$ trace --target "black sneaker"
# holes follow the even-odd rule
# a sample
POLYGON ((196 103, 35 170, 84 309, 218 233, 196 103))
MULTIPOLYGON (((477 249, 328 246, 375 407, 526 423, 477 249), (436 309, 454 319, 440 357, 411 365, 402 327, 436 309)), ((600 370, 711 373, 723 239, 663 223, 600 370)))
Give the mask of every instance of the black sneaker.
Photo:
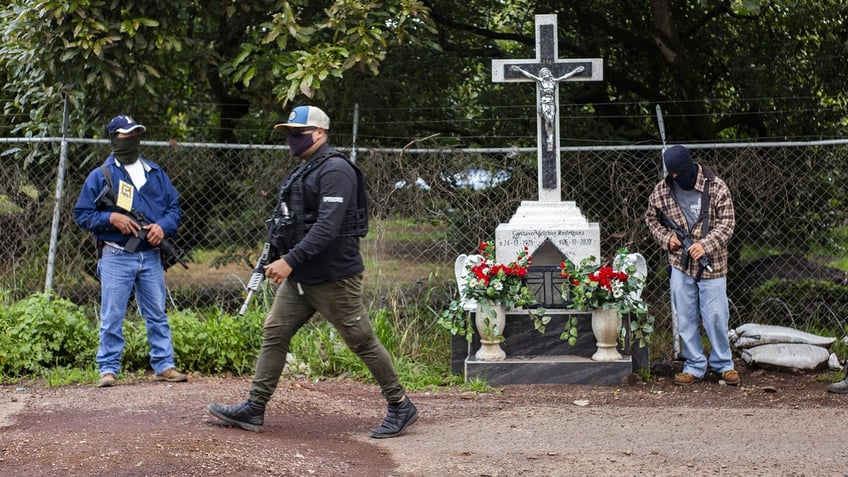
POLYGON ((246 430, 257 432, 261 432, 263 429, 265 405, 248 400, 239 404, 229 405, 209 404, 208 409, 212 415, 227 423, 238 426, 246 430))
POLYGON ((390 403, 387 407, 387 414, 383 422, 379 428, 371 429, 371 438, 389 438, 397 436, 405 429, 416 421, 418 417, 418 410, 406 395, 401 403, 390 403))

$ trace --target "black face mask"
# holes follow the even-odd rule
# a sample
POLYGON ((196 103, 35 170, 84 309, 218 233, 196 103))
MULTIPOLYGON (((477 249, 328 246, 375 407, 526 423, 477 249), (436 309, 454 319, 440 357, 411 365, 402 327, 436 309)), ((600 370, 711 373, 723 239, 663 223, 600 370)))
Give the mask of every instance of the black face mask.
POLYGON ((665 152, 664 159, 667 171, 670 175, 675 172, 678 175, 673 179, 682 189, 688 191, 693 189, 697 180, 698 166, 692 160, 688 150, 682 146, 673 146, 665 152))
POLYGON ((140 144, 141 139, 140 135, 131 136, 122 138, 115 137, 111 138, 112 148, 112 154, 123 164, 131 164, 137 161, 139 156, 140 144))
POLYGON ((306 132, 302 133, 288 134, 288 142, 292 155, 297 157, 306 152, 309 148, 313 146, 315 142, 311 133, 312 132, 306 132))

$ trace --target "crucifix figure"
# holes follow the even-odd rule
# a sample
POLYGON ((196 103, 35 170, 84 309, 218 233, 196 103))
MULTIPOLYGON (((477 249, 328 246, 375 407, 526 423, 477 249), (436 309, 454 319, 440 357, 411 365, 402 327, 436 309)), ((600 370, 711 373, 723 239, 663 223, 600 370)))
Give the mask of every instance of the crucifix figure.
POLYGON ((557 112, 557 108, 555 95, 558 82, 566 79, 585 70, 584 66, 579 66, 571 71, 555 79, 550 70, 543 66, 539 71, 539 77, 527 71, 516 65, 512 65, 509 71, 517 71, 526 77, 537 81, 539 88, 539 96, 538 113, 544 120, 547 151, 553 151, 554 128, 557 112))
POLYGON ((536 41, 536 59, 492 60, 492 82, 518 82, 535 81, 537 86, 537 119, 539 182, 539 201, 561 202, 560 168, 559 151, 560 145, 558 99, 558 86, 559 82, 584 81, 601 81, 603 76, 603 59, 578 59, 566 60, 558 59, 557 30, 557 22, 556 15, 535 15, 536 41))

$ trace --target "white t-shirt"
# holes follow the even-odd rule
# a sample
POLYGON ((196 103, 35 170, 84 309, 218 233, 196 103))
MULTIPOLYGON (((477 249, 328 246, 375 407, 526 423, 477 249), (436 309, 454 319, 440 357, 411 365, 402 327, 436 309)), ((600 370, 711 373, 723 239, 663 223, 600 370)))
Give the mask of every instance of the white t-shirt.
POLYGON ((133 163, 125 165, 126 170, 130 177, 136 189, 137 190, 144 186, 146 182, 146 177, 145 168, 141 158, 133 163))

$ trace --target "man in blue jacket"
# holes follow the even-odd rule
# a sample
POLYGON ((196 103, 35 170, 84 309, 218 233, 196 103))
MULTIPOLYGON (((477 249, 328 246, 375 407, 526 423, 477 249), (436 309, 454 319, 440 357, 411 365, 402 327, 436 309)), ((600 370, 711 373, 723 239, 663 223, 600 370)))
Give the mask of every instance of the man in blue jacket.
POLYGON ((95 235, 98 246, 98 261, 97 272, 101 285, 101 322, 99 332, 99 347, 96 357, 100 375, 98 387, 114 387, 119 372, 125 341, 121 330, 130 296, 133 291, 141 316, 145 319, 150 350, 150 363, 157 380, 184 382, 188 377, 175 369, 171 331, 165 309, 166 299, 163 262, 158 246, 164 238, 175 235, 182 218, 178 194, 164 170, 139 152, 141 134, 147 129, 127 115, 118 115, 109 122, 107 130, 113 149, 103 164, 89 173, 74 208, 75 219, 79 226, 95 235), (107 186, 112 192, 107 206, 103 199, 107 186), (135 218, 143 217, 145 224, 140 224, 135 218))
POLYGON ((397 436, 418 419, 418 411, 405 392, 386 349, 375 335, 362 299, 363 262, 359 247, 360 238, 368 231, 364 177, 354 164, 327 143, 330 119, 321 109, 311 106, 300 106, 293 109, 286 123, 276 125, 275 129, 286 132, 291 154, 303 161, 289 176, 281 188, 277 207, 291 220, 281 258, 265 266, 265 277, 280 285, 264 323, 262 344, 248 399, 233 405, 210 404, 208 408, 211 414, 228 423, 256 432, 263 430, 265 408, 276 388, 285 365, 291 338, 317 311, 334 326, 348 347, 364 362, 379 385, 387 406, 387 414, 383 422, 369 434, 374 438, 388 438, 397 436))

